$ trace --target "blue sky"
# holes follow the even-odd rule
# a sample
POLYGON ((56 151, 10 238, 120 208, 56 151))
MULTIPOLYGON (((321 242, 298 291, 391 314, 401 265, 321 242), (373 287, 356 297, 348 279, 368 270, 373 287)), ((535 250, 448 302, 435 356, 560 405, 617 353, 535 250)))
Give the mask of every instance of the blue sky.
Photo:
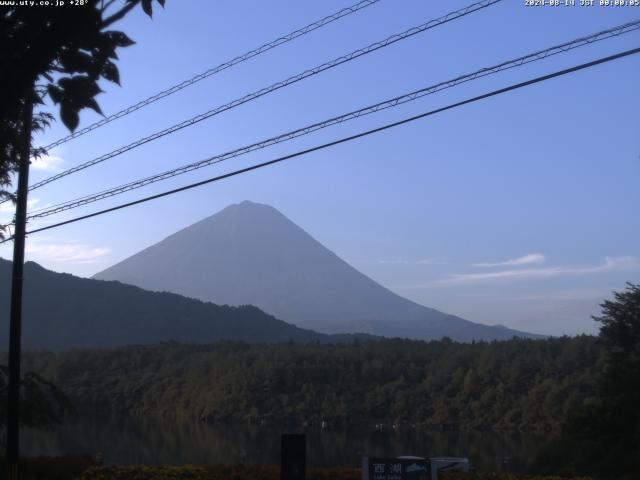
MULTIPOLYGON (((470 105, 293 161, 140 206, 31 236, 27 241, 28 257, 54 270, 89 276, 231 203, 248 200, 271 204, 348 262, 383 285, 412 300, 476 321, 549 334, 595 332, 597 325, 589 318, 611 291, 623 289, 626 281, 640 282, 640 225, 637 214, 640 198, 640 122, 638 118, 640 58, 636 56, 470 105)), ((521 0, 506 0, 498 4, 306 80, 33 192, 30 197, 34 208, 80 196, 184 164, 518 56, 639 18, 640 7, 526 7, 521 0)), ((349 1, 295 2, 168 0, 165 11, 157 9, 152 21, 138 11, 118 25, 138 43, 120 52, 121 87, 106 83, 99 101, 105 113, 111 113, 272 39, 349 5, 349 1)), ((31 168, 32 183, 170 125, 363 46, 471 3, 462 1, 382 0, 377 4, 218 75, 52 151, 51 157, 31 168)), ((545 73, 640 45, 639 31, 433 95, 406 105, 331 129, 48 219, 57 221, 198 180, 399 119, 545 73)), ((66 134, 60 122, 36 139, 44 145, 66 134)), ((81 127, 99 119, 95 112, 82 113, 81 127)), ((4 245, 0 255, 10 259, 10 248, 4 245)))

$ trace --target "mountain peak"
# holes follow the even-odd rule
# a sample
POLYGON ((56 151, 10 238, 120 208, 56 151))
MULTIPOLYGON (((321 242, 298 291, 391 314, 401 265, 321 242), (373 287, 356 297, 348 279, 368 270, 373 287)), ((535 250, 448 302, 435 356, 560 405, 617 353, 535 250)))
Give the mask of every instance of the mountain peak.
POLYGON ((261 224, 267 221, 283 221, 293 224, 290 220, 274 207, 266 204, 254 202, 247 200, 241 201, 243 202, 231 204, 219 211, 197 223, 186 228, 189 229, 201 223, 210 224, 217 221, 252 222, 260 222, 261 224))
POLYGON ((117 280, 150 290, 167 291, 218 304, 241 305, 254 305, 282 320, 324 333, 341 333, 360 332, 378 335, 426 339, 438 339, 445 335, 457 340, 510 338, 515 335, 524 336, 519 332, 477 324, 412 302, 390 291, 355 269, 317 241, 272 206, 248 201, 229 206, 209 217, 177 232, 169 237, 96 275, 96 279, 117 280))
POLYGON ((269 205, 248 200, 243 200, 242 202, 229 205, 219 212, 217 213, 221 213, 228 210, 231 211, 257 211, 272 210, 276 211, 278 210, 269 205))

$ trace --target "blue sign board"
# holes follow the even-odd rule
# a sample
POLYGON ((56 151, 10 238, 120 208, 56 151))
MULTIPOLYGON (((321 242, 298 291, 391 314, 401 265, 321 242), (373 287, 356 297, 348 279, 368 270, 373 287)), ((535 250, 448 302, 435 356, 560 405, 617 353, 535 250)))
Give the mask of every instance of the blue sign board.
POLYGON ((362 480, 430 480, 430 463, 428 459, 412 458, 383 458, 363 457, 362 473, 363 471, 362 480))

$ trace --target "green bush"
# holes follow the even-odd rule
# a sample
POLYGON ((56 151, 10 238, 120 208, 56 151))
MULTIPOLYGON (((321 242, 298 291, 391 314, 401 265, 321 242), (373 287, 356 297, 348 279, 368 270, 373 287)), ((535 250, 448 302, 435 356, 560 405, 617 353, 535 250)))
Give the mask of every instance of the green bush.
POLYGON ((439 479, 442 480, 593 480, 589 477, 571 477, 549 476, 521 475, 516 475, 500 473, 482 473, 472 472, 468 473, 458 472, 439 473, 439 479))
POLYGON ((90 468, 83 473, 79 480, 179 480, 183 479, 202 480, 209 480, 216 477, 211 477, 203 467, 188 466, 180 467, 159 467, 137 466, 103 466, 90 468))
MULTIPOLYGON (((279 467, 274 465, 219 465, 215 466, 152 467, 144 466, 104 466, 89 468, 79 480, 177 480, 181 479, 204 480, 279 480, 279 467)), ((507 474, 487 473, 477 473, 448 473, 440 474, 441 480, 592 480, 586 477, 576 477, 570 478, 554 476, 519 476, 507 474)), ((350 467, 318 468, 313 467, 307 469, 306 480, 361 480, 361 470, 350 467)))
MULTIPOLYGON (((81 475, 80 480, 177 480, 181 479, 202 480, 279 480, 280 476, 279 467, 274 465, 219 465, 215 466, 150 467, 146 466, 102 466, 90 468, 81 475)), ((351 467, 319 468, 307 468, 306 480, 360 480, 361 474, 359 470, 351 467)))

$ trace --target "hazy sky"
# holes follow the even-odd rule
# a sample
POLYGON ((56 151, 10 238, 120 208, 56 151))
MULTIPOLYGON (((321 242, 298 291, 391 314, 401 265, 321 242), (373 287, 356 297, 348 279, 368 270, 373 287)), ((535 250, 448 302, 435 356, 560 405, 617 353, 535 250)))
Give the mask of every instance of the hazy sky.
MULTIPOLYGON (((597 331, 590 317, 610 291, 623 289, 626 281, 640 282, 640 181, 639 56, 635 56, 468 106, 299 159, 126 210, 31 236, 27 241, 28 257, 51 269, 89 276, 223 207, 246 199, 273 205, 348 262, 388 288, 415 301, 480 322, 551 334, 597 331)), ((33 208, 81 196, 224 151, 640 17, 640 7, 526 7, 523 0, 508 0, 311 78, 31 193, 33 208)), ((139 11, 118 26, 139 43, 120 53, 121 87, 106 83, 99 101, 105 113, 111 113, 272 39, 349 5, 350 1, 238 1, 168 0, 165 11, 158 10, 151 21, 139 11)), ((32 169, 33 182, 326 61, 471 3, 463 1, 383 0, 375 5, 218 75, 59 148, 32 169)), ((434 108, 522 80, 639 45, 640 33, 636 32, 433 95, 406 105, 212 167, 49 219, 57 221, 201 179, 434 108)), ((37 139, 45 144, 67 133, 59 123, 37 139)), ((100 118, 92 112, 83 112, 81 126, 100 118)), ((0 254, 10 259, 10 247, 4 245, 0 254)), ((10 218, 6 204, 1 207, 3 218, 10 218)))

